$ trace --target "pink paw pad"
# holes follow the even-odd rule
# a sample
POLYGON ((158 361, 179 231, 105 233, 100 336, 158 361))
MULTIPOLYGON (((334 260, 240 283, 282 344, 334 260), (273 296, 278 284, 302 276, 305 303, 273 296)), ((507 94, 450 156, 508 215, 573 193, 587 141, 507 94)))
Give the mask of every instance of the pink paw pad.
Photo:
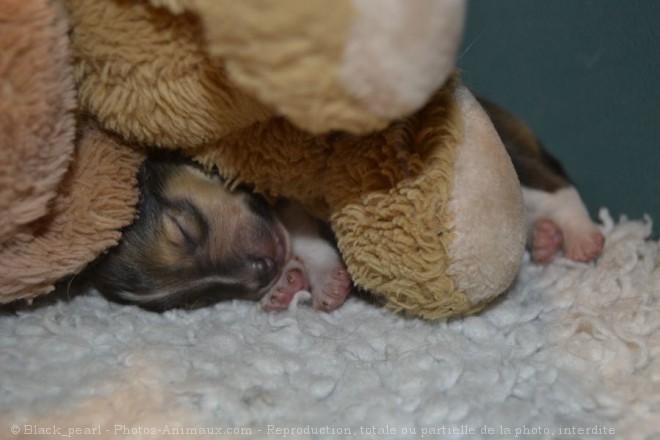
POLYGON ((533 261, 540 263, 545 263, 551 261, 555 255, 561 248, 563 241, 563 235, 561 230, 553 221, 546 219, 542 219, 535 222, 532 234, 532 240, 531 253, 533 261))
POLYGON ((267 311, 275 311, 284 310, 288 307, 296 293, 300 291, 308 288, 308 284, 304 274, 300 269, 295 268, 287 271, 268 294, 264 298, 262 304, 262 308, 267 311))
POLYGON ((344 303, 351 287, 351 278, 345 266, 340 266, 329 274, 329 280, 317 289, 312 292, 312 298, 313 306, 316 310, 331 311, 336 309, 344 303))
POLYGON ((603 250, 605 239, 602 233, 598 229, 583 233, 575 233, 570 235, 570 239, 566 239, 565 252, 566 258, 580 262, 590 262, 597 258, 603 250))

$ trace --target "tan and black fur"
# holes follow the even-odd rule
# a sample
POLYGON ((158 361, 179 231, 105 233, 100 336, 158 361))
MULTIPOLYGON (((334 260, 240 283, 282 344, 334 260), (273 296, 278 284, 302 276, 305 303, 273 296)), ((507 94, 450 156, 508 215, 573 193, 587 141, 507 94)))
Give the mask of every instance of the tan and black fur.
POLYGON ((572 183, 560 162, 546 150, 533 132, 524 122, 502 107, 481 97, 477 99, 493 123, 511 159, 519 179, 523 186, 540 190, 551 193, 563 188, 570 187, 572 183))
POLYGON ((283 201, 271 206, 261 197, 246 189, 229 190, 217 175, 205 172, 191 163, 172 155, 151 155, 143 164, 139 174, 140 197, 137 220, 123 231, 122 241, 92 266, 88 274, 92 284, 108 298, 124 303, 135 304, 152 311, 161 311, 173 308, 197 308, 228 299, 261 300, 264 310, 281 310, 287 308, 296 293, 302 290, 311 292, 313 307, 326 311, 333 310, 344 302, 350 288, 350 278, 336 248, 320 223, 295 204, 283 201))
POLYGON ((136 303, 148 309, 159 311, 174 307, 195 308, 231 298, 258 299, 261 291, 269 286, 278 275, 278 270, 286 258, 286 234, 267 203, 260 197, 246 190, 228 191, 217 176, 208 175, 193 165, 169 156, 150 158, 144 162, 139 174, 140 197, 137 220, 125 230, 121 242, 93 266, 90 278, 97 289, 112 299, 128 303, 136 303))

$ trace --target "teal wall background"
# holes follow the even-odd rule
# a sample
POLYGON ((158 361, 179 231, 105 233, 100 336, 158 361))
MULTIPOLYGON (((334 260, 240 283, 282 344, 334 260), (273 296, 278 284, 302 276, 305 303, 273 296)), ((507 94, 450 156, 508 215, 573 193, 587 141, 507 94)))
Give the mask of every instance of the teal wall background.
POLYGON ((524 119, 536 132, 547 148, 564 163, 595 219, 600 207, 608 207, 615 220, 621 213, 636 219, 647 213, 654 219, 654 236, 660 231, 660 0, 470 0, 466 28, 458 63, 463 70, 463 80, 478 93, 502 104, 524 119))

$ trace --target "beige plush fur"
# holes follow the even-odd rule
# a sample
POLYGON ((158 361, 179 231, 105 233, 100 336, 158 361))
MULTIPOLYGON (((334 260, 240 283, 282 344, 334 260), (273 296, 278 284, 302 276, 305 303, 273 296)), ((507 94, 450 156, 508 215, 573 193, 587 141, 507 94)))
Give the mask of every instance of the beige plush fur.
POLYGON ((46 0, 33 1, 13 0, 3 0, 0 4, 0 210, 0 244, 20 228, 48 213, 48 204, 55 196, 57 187, 65 173, 73 152, 75 92, 71 71, 69 46, 66 38, 67 26, 65 12, 59 3, 46 0))
POLYGON ((121 227, 129 223, 134 214, 134 177, 140 154, 125 147, 119 148, 103 136, 86 131, 74 146, 74 113, 76 98, 67 33, 69 29, 66 12, 60 2, 52 0, 2 0, 0 7, 0 212, 0 303, 22 298, 30 299, 52 290, 55 282, 64 276, 78 272, 101 252, 118 241, 121 227))
POLYGON ((439 1, 433 0, 417 0, 406 2, 395 0, 353 0, 352 3, 357 12, 350 31, 340 69, 340 78, 345 87, 366 108, 375 115, 390 120, 415 111, 425 104, 433 91, 438 89, 454 68, 455 53, 461 37, 465 8, 462 0, 439 1))
POLYGON ((139 153, 116 142, 100 132, 91 128, 84 131, 80 136, 71 165, 59 187, 48 213, 42 218, 25 226, 1 244, 0 253, 0 280, 1 298, 4 303, 16 299, 30 299, 53 290, 55 282, 67 275, 74 274, 81 270, 100 253, 118 242, 121 228, 129 223, 133 217, 137 195, 134 190, 136 173, 143 156, 139 153))
POLYGON ((524 251, 525 237, 521 232, 525 230, 521 189, 508 155, 501 147, 500 141, 489 118, 468 90, 462 86, 455 95, 465 120, 465 139, 457 155, 450 208, 453 214, 452 228, 456 236, 447 252, 452 263, 447 272, 455 279, 457 288, 465 292, 471 302, 479 302, 495 296, 506 288, 515 276, 524 251), (495 188, 498 193, 495 198, 493 193, 495 188))

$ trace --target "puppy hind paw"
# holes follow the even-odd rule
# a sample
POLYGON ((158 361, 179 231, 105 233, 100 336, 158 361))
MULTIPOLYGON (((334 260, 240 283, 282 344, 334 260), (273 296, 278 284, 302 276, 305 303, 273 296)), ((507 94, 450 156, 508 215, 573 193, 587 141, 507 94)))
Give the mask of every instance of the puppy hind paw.
POLYGON ((563 235, 561 229, 552 221, 548 219, 540 219, 534 223, 534 228, 532 232, 532 237, 531 250, 532 260, 537 263, 545 263, 550 262, 562 246, 563 240, 563 235))
POLYGON ((316 310, 320 310, 328 312, 336 309, 344 303, 351 288, 351 278, 345 266, 341 266, 329 273, 327 281, 323 283, 319 288, 312 290, 313 306, 316 310))
POLYGON ((605 237, 599 230, 590 230, 592 231, 579 233, 578 232, 570 234, 565 243, 564 252, 566 258, 580 262, 590 262, 596 259, 601 253, 604 247, 605 237))
POLYGON ((263 297, 261 304, 263 310, 270 311, 279 311, 287 309, 294 297, 296 293, 302 290, 308 289, 308 282, 302 270, 295 268, 287 271, 270 291, 263 297))

